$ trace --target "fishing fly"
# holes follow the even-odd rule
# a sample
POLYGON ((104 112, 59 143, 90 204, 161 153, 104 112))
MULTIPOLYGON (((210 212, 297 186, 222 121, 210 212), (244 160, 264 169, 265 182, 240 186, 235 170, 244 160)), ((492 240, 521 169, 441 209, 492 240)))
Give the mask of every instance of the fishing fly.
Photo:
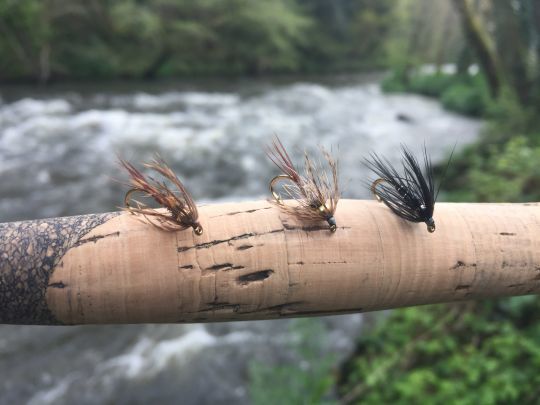
POLYGON ((196 235, 201 235, 204 231, 198 220, 198 212, 197 207, 192 197, 186 188, 163 159, 158 156, 149 163, 144 163, 143 166, 157 173, 172 184, 176 190, 171 189, 165 182, 157 180, 150 176, 146 176, 131 164, 123 159, 119 159, 120 163, 127 171, 130 177, 130 188, 127 192, 124 199, 125 208, 129 213, 141 215, 157 228, 167 231, 177 231, 192 227, 196 235), (168 212, 163 212, 150 207, 142 202, 133 199, 133 195, 137 193, 153 199, 168 212))
POLYGON ((338 181, 338 163, 329 152, 321 148, 322 153, 328 165, 331 176, 331 181, 328 175, 328 170, 324 170, 320 162, 315 163, 305 151, 304 156, 305 174, 300 174, 293 163, 288 153, 278 137, 274 137, 271 146, 266 147, 266 153, 269 159, 281 170, 282 174, 275 176, 270 182, 270 191, 276 204, 285 212, 303 221, 311 222, 325 220, 328 224, 331 232, 335 232, 338 228, 334 216, 340 196, 340 191, 338 181), (286 196, 296 201, 295 205, 285 204, 280 194, 275 190, 279 182, 284 182, 282 188, 286 196))
MULTIPOLYGON (((435 204, 442 182, 435 193, 433 170, 432 163, 425 146, 423 150, 423 171, 418 161, 412 153, 406 146, 402 145, 402 162, 403 174, 399 173, 395 167, 386 159, 372 152, 369 159, 365 159, 364 163, 369 168, 379 177, 371 183, 371 192, 378 201, 384 203, 393 213, 406 220, 417 223, 425 222, 428 232, 433 233, 436 228, 433 217, 435 204)), ((452 157, 453 150, 447 165, 447 170, 452 157)))

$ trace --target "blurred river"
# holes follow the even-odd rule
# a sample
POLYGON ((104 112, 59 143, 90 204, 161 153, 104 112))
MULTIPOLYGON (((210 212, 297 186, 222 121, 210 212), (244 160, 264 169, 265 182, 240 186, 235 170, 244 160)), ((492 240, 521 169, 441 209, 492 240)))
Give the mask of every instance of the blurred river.
MULTIPOLYGON (((117 154, 135 162, 149 160, 158 151, 187 184, 199 202, 267 198, 267 181, 276 172, 264 155, 263 146, 275 132, 291 150, 294 158, 299 158, 303 148, 321 145, 339 150, 341 174, 345 198, 370 198, 362 183, 368 174, 359 162, 372 149, 395 161, 399 156, 399 143, 405 143, 416 151, 425 142, 435 162, 443 159, 457 141, 458 148, 476 139, 482 123, 444 111, 436 102, 419 96, 382 94, 377 84, 378 76, 358 75, 299 82, 294 80, 207 82, 192 84, 173 83, 55 86, 44 88, 5 86, 0 89, 0 222, 116 210, 123 198, 122 188, 115 180, 125 180, 115 161, 117 154)), ((249 403, 247 388, 247 366, 251 360, 278 363, 287 360, 290 339, 289 320, 245 322, 206 325, 156 325, 61 327, 0 326, 0 402, 42 404, 87 403, 213 403, 249 403)), ((322 318, 328 332, 324 350, 340 359, 350 351, 362 327, 361 314, 322 318)))

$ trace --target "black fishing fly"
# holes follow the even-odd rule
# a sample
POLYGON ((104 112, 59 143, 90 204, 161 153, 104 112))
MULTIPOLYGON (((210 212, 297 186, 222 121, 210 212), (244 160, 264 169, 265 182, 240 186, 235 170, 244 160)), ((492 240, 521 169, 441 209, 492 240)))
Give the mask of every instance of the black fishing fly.
MULTIPOLYGON (((384 203, 397 215, 406 220, 417 223, 423 222, 427 225, 427 229, 431 234, 436 229, 433 217, 435 204, 440 188, 440 183, 436 193, 433 178, 433 167, 425 146, 423 150, 424 170, 422 170, 419 162, 408 148, 402 145, 402 160, 403 174, 399 173, 386 158, 382 158, 372 151, 369 159, 365 159, 365 164, 379 177, 371 185, 371 191, 377 200, 384 203)), ((450 162, 451 154, 447 168, 450 162)))

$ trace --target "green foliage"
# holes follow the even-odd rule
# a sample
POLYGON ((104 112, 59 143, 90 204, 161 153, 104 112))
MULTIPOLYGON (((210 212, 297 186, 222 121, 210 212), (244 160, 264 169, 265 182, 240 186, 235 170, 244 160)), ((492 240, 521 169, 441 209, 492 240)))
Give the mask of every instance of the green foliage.
POLYGON ((497 147, 491 146, 486 160, 477 160, 468 173, 469 182, 474 187, 474 199, 478 201, 495 202, 500 202, 536 200, 540 198, 540 191, 538 187, 540 183, 540 167, 538 163, 540 159, 540 147, 532 147, 526 137, 518 136, 508 141, 500 152, 497 147))
POLYGON ((427 75, 418 74, 409 79, 408 91, 432 97, 439 97, 453 84, 460 81, 460 78, 453 75, 439 73, 427 75))
POLYGON ((418 403, 445 404, 450 403, 473 404, 520 403, 529 404, 536 403, 540 379, 537 370, 540 365, 540 328, 536 320, 536 315, 540 309, 540 299, 534 295, 502 300, 449 305, 437 305, 393 311, 389 317, 381 321, 375 329, 360 338, 356 354, 344 367, 345 377, 340 390, 343 397, 355 403, 369 404, 392 403, 418 403))
POLYGON ((384 91, 389 93, 398 92, 418 93, 430 97, 441 97, 446 90, 453 86, 461 83, 461 77, 442 73, 428 74, 412 74, 404 68, 395 68, 383 80, 381 86, 384 91))
POLYGON ((504 143, 516 135, 521 134, 528 136, 533 141, 537 138, 535 135, 540 133, 540 117, 536 110, 539 106, 523 106, 517 99, 514 93, 504 88, 501 96, 496 100, 489 101, 486 111, 486 118, 488 118, 487 127, 485 132, 487 137, 493 142, 504 143))
POLYGON ((298 0, 301 9, 316 22, 309 31, 308 40, 302 52, 304 58, 303 62, 305 69, 312 72, 361 68, 378 68, 386 63, 386 51, 382 45, 389 36, 394 19, 392 11, 394 5, 392 0, 298 0))
POLYGON ((344 0, 333 2, 317 0, 281 0, 263 1, 241 0, 92 0, 0 0, 0 80, 18 79, 81 78, 147 78, 162 76, 232 74, 236 75, 299 72, 323 72, 333 70, 380 66, 385 60, 384 47, 379 47, 379 42, 385 39, 392 24, 391 0, 344 0))
POLYGON ((381 84, 381 88, 384 92, 391 93, 403 93, 409 91, 408 86, 408 77, 407 73, 405 69, 394 69, 382 80, 381 84))
POLYGON ((45 4, 36 0, 5 0, 0 2, 0 71, 7 75, 22 75, 27 76, 36 75, 41 51, 51 36, 51 27, 47 24, 45 4))
POLYGON ((292 322, 290 330, 294 340, 289 344, 294 360, 288 364, 282 365, 270 365, 255 361, 250 364, 249 373, 250 384, 249 389, 250 397, 254 405, 292 404, 332 404, 329 393, 330 389, 334 386, 335 380, 331 372, 334 362, 331 356, 322 354, 326 338, 326 330, 320 319, 299 319, 292 322))
POLYGON ((483 116, 486 110, 487 96, 486 90, 483 86, 461 83, 460 83, 449 86, 441 95, 441 102, 446 109, 465 115, 477 117, 483 116))
POLYGON ((451 201, 507 202, 534 201, 540 200, 540 168, 537 163, 540 159, 540 146, 534 144, 527 136, 516 136, 504 143, 481 143, 472 145, 457 156, 449 170, 445 187, 450 192, 446 195, 451 201))
POLYGON ((485 115, 488 108, 489 100, 488 91, 482 75, 467 75, 438 73, 432 74, 410 74, 402 69, 394 69, 383 81, 381 86, 384 92, 412 92, 432 97, 439 98, 446 109, 462 114, 476 117, 485 115))

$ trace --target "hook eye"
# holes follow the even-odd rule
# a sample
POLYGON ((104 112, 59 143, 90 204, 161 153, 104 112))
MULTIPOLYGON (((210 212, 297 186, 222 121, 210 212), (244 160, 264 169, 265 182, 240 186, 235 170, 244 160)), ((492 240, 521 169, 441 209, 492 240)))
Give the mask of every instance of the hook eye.
POLYGON ((200 236, 201 235, 203 234, 203 229, 201 225, 200 224, 196 224, 193 228, 195 234, 200 236))
POLYGON ((432 233, 435 232, 436 227, 435 222, 433 218, 429 218, 425 223, 426 223, 428 232, 432 233))
POLYGON ((282 175, 275 176, 270 182, 269 186, 271 194, 278 204, 283 204, 283 200, 279 194, 275 189, 276 184, 280 182, 281 181, 293 181, 291 177, 287 175, 282 174, 282 175))
POLYGON ((329 225, 329 228, 332 233, 335 233, 337 229, 337 226, 335 218, 333 216, 329 218, 328 217, 327 221, 329 225))
POLYGON ((386 180, 382 178, 379 178, 372 182, 370 189, 374 197, 378 202, 382 202, 382 200, 378 194, 377 193, 376 187, 380 184, 386 182, 386 180))

